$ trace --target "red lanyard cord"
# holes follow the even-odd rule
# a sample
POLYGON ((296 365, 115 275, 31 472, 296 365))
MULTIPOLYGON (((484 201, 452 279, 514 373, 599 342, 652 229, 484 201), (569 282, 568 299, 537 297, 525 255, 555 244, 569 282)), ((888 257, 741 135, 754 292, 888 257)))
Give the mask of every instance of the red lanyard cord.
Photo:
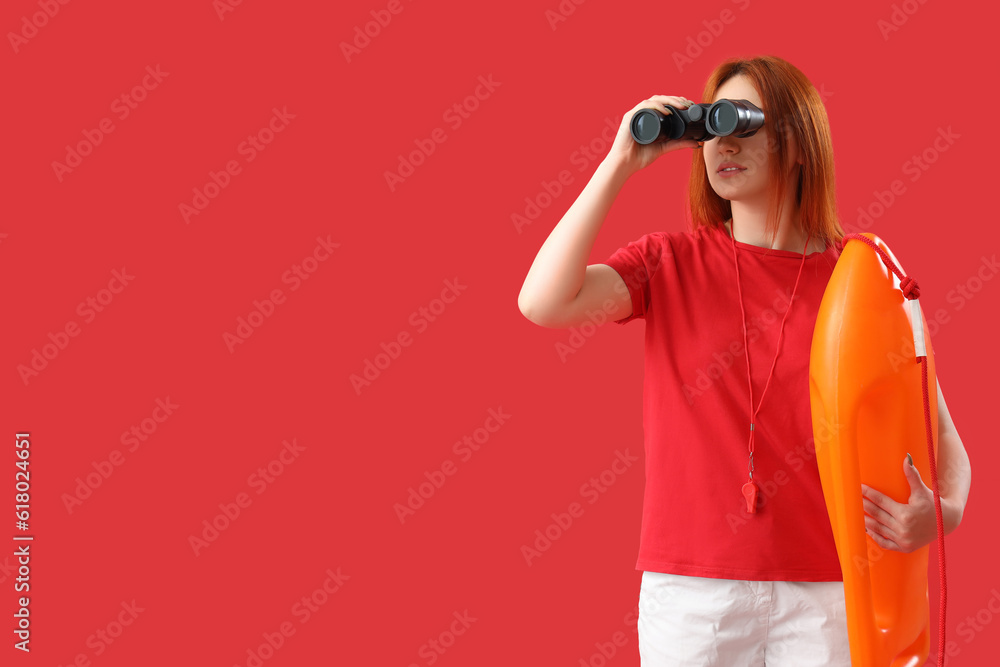
POLYGON ((777 340, 774 359, 756 409, 753 406, 752 383, 749 358, 749 349, 747 338, 746 319, 740 282, 739 271, 734 234, 731 235, 734 259, 734 263, 736 267, 738 292, 743 324, 744 344, 746 355, 750 408, 750 430, 748 448, 749 453, 748 468, 748 481, 742 486, 742 494, 746 500, 748 513, 756 513, 758 488, 753 481, 754 464, 753 460, 754 444, 754 425, 775 368, 780 348, 784 326, 794 300, 806 257, 806 253, 811 235, 811 230, 807 236, 798 274, 793 288, 788 307, 782 319, 777 340))

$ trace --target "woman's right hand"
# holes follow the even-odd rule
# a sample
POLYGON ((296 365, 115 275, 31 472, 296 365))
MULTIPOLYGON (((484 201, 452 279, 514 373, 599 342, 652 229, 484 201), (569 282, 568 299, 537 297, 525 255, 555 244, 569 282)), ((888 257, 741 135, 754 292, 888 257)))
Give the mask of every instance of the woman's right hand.
POLYGON ((632 118, 637 111, 644 108, 655 109, 665 115, 672 113, 665 107, 666 103, 679 108, 688 108, 694 102, 679 96, 655 95, 640 103, 625 114, 613 144, 605 160, 613 161, 630 175, 649 165, 660 156, 668 152, 684 148, 698 148, 699 142, 692 140, 666 140, 660 139, 650 144, 639 144, 631 136, 630 126, 632 118))

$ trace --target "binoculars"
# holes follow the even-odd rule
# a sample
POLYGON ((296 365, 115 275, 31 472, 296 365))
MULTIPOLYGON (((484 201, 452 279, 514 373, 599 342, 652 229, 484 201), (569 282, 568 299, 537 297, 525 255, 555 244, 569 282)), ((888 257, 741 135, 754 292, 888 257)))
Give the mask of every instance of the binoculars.
POLYGON ((639 110, 633 115, 630 125, 631 136, 638 144, 649 144, 659 139, 668 140, 688 139, 698 141, 706 141, 715 136, 727 136, 735 133, 738 138, 751 137, 764 123, 764 112, 746 99, 735 100, 723 99, 711 104, 694 104, 685 109, 665 104, 671 113, 666 115, 655 109, 644 108, 639 110))

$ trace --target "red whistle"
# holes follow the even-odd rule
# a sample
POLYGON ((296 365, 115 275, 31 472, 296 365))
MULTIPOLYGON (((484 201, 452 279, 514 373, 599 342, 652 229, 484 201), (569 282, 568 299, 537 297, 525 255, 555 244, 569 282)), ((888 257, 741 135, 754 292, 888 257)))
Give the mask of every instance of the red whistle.
POLYGON ((756 513, 756 509, 758 488, 753 481, 749 481, 743 485, 742 492, 746 500, 748 513, 756 513))

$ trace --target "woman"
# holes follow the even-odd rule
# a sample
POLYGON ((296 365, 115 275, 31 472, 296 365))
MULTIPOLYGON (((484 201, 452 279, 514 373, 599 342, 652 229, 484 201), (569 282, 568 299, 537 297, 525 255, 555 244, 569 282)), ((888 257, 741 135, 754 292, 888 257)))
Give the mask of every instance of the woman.
MULTIPOLYGON (((826 113, 816 89, 798 69, 778 57, 723 61, 707 80, 702 100, 746 99, 765 112, 765 123, 752 137, 714 137, 702 144, 687 139, 637 145, 628 132, 632 115, 640 108, 686 107, 694 102, 680 96, 655 95, 625 114, 612 148, 583 191, 542 245, 526 277, 518 301, 522 314, 541 326, 561 328, 578 325, 600 310, 620 324, 645 318, 644 424, 646 479, 638 569, 642 571, 638 625, 640 653, 644 667, 675 665, 850 665, 843 581, 815 457, 808 387, 809 352, 818 307, 839 254, 844 233, 837 219, 832 146, 826 113), (595 237, 624 181, 664 153, 694 148, 690 184, 692 232, 651 232, 613 253, 604 264, 586 265, 595 237)), ((919 527, 899 522, 898 505, 875 491, 865 502, 870 533, 889 549, 890 539, 933 541, 935 532, 934 502, 920 505, 919 527)), ((952 518, 959 521, 969 487, 953 476, 952 518)), ((939 428, 955 432, 939 391, 939 428)))

